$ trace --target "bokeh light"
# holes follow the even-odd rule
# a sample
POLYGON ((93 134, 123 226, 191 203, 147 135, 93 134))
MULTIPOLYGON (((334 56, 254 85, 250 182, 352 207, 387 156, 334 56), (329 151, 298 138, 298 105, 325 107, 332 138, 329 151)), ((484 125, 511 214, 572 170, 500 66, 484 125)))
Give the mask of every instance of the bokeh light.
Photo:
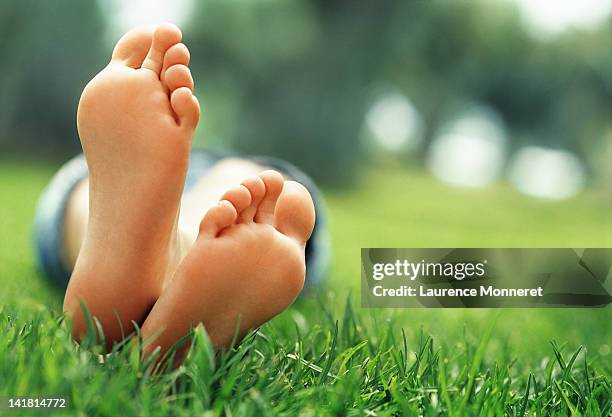
POLYGON ((586 174, 583 165, 577 157, 568 151, 532 146, 528 146, 519 150, 513 158, 510 165, 509 176, 511 182, 519 191, 531 196, 555 200, 567 199, 577 194, 585 186, 586 174))
POLYGON ((600 24, 606 21, 612 11, 612 0, 584 0, 580 1, 570 0, 559 0, 555 1, 547 0, 515 0, 519 7, 526 22, 533 33, 539 36, 551 36, 560 33, 569 28, 584 29, 600 24))
POLYGON ((121 34, 138 25, 158 24, 164 22, 171 22, 181 26, 185 24, 193 8, 193 0, 132 0, 128 1, 110 0, 102 0, 101 3, 103 7, 107 12, 110 18, 110 28, 113 35, 121 34))
POLYGON ((423 136, 424 123, 421 115, 410 100, 402 94, 398 93, 389 93, 376 100, 366 115, 366 123, 368 128, 376 142, 382 147, 387 150, 394 151, 410 150, 415 148, 421 143, 423 136))
POLYGON ((488 108, 480 106, 471 109, 443 127, 440 134, 432 142, 428 158, 428 165, 435 177, 443 181, 454 185, 468 187, 483 187, 493 182, 501 175, 505 158, 505 135, 503 126, 495 112, 488 108))

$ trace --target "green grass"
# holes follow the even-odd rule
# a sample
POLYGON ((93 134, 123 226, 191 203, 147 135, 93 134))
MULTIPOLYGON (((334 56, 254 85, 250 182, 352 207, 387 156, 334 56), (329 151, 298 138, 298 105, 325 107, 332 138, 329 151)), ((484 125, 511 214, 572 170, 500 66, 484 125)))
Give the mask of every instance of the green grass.
MULTIPOLYGON (((422 172, 393 169, 368 172, 357 190, 325 190, 329 205, 334 265, 326 288, 301 300, 248 339, 234 351, 215 361, 204 332, 196 331, 196 342, 184 367, 160 376, 150 376, 135 347, 126 348, 99 364, 95 345, 89 350, 76 347, 60 315, 62 294, 47 283, 36 271, 30 245, 31 221, 37 196, 55 168, 50 165, 4 161, 0 163, 0 353, 0 396, 40 396, 67 397, 70 408, 52 415, 264 416, 268 415, 307 416, 353 415, 358 416, 492 416, 609 416, 612 411, 612 389, 610 385, 610 309, 513 309, 501 310, 363 309, 359 307, 360 247, 458 247, 475 246, 508 247, 587 247, 612 246, 612 231, 603 196, 591 191, 565 203, 553 203, 524 198, 503 184, 483 191, 458 190, 439 184, 422 172)), ((47 415, 43 413, 3 412, 9 415, 47 415)))

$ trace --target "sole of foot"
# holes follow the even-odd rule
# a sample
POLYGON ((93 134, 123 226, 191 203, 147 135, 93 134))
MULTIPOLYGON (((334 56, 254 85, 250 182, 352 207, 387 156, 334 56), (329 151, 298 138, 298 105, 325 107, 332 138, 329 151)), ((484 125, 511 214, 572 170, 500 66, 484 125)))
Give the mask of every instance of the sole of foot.
POLYGON ((74 337, 80 339, 86 332, 86 319, 81 308, 82 302, 101 324, 109 347, 133 330, 132 321, 140 324, 159 296, 166 278, 172 274, 179 261, 177 222, 181 197, 188 163, 192 136, 199 120, 199 104, 193 93, 194 82, 188 67, 190 53, 181 41, 181 31, 174 25, 165 24, 155 27, 143 27, 132 30, 121 38, 114 49, 110 63, 88 83, 81 96, 77 117, 79 134, 89 170, 89 216, 87 230, 64 300, 64 309, 72 319, 74 337))
POLYGON ((149 354, 155 351, 165 352, 197 325, 203 323, 215 349, 229 348, 237 335, 237 342, 250 330, 258 327, 278 314, 291 304, 303 288, 305 273, 305 245, 313 230, 315 219, 314 207, 310 194, 302 185, 292 181, 284 181, 280 173, 270 170, 244 180, 241 185, 228 190, 217 205, 208 210, 200 224, 200 231, 196 242, 179 266, 175 275, 153 308, 142 328, 142 334, 146 344, 145 352, 149 354))

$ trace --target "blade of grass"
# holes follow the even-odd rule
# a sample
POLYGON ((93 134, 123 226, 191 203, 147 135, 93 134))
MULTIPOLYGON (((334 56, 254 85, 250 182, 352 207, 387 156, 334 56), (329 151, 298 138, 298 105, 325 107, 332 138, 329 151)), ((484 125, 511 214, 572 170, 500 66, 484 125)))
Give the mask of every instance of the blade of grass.
POLYGON ((440 393, 445 404, 447 409, 448 417, 454 417, 453 405, 448 392, 447 389, 446 373, 446 369, 445 358, 444 360, 441 354, 439 357, 439 364, 438 375, 440 387, 440 393))
POLYGON ((482 362, 486 348, 488 344, 499 315, 499 312, 493 319, 487 327, 480 341, 477 351, 471 364, 466 391, 459 407, 459 414, 462 415, 471 395, 473 389, 476 376, 482 362))

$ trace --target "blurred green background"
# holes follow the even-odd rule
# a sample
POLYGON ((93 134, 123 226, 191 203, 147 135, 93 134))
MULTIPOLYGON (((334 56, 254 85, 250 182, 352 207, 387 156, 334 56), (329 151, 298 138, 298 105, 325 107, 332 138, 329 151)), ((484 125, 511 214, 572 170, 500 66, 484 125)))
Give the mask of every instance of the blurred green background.
POLYGON ((545 0, 401 1, 368 2, 283 0, 229 1, 60 0, 52 2, 25 0, 5 0, 0 7, 0 46, 3 68, 0 78, 0 145, 5 153, 63 160, 80 150, 74 119, 79 94, 86 82, 107 62, 113 44, 123 32, 138 24, 169 20, 180 24, 192 55, 192 68, 205 113, 195 141, 199 146, 236 149, 242 152, 275 155, 294 162, 323 183, 346 186, 363 177, 365 164, 387 164, 393 161, 426 168, 438 178, 461 186, 480 187, 507 178, 523 193, 557 199, 571 197, 588 185, 602 186, 609 178, 612 101, 611 18, 609 0, 549 2, 545 0))
MULTIPOLYGON (((203 112, 195 146, 271 155, 289 160, 313 176, 322 187, 328 203, 334 260, 328 293, 341 308, 346 292, 358 293, 360 247, 531 247, 611 247, 612 239, 610 184, 612 177, 612 4, 607 0, 553 2, 546 0, 405 1, 287 1, 273 0, 187 1, 59 0, 55 1, 5 0, 0 5, 0 201, 0 281, 3 285, 0 303, 16 303, 32 310, 49 306, 59 311, 62 296, 37 275, 29 242, 31 221, 38 195, 57 167, 81 150, 74 121, 79 94, 88 80, 106 64, 114 43, 124 31, 137 24, 170 20, 179 24, 192 54, 192 67, 203 112)), ((609 310, 550 311, 516 311, 501 325, 500 336, 516 354, 531 350, 546 351, 549 337, 591 344, 600 355, 609 355, 609 310), (532 333, 516 331, 518 322, 532 333)), ((406 325, 426 324, 426 329, 452 341, 462 329, 452 323, 469 323, 477 334, 489 311, 401 311, 406 325)), ((300 315, 299 305, 288 314, 300 315)))

